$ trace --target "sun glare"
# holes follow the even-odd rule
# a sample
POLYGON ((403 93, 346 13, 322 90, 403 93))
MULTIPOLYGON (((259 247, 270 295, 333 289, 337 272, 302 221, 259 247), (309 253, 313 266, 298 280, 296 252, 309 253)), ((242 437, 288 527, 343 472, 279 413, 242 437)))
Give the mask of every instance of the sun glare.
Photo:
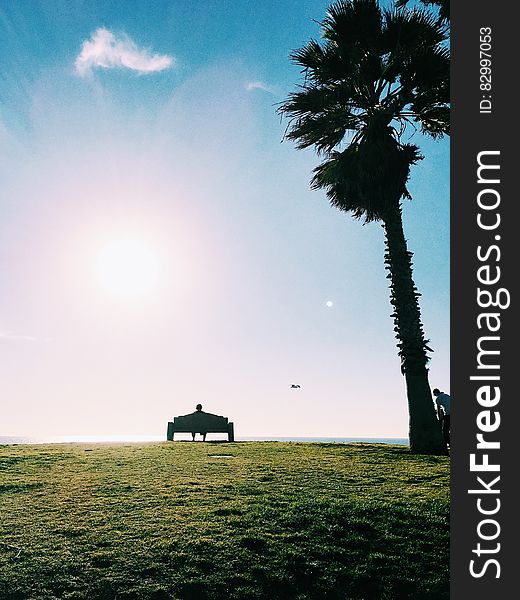
POLYGON ((134 298, 148 294, 157 284, 159 273, 159 264, 156 256, 150 247, 143 241, 134 239, 123 239, 113 241, 104 246, 97 255, 95 269, 98 282, 113 295, 120 298, 134 298))

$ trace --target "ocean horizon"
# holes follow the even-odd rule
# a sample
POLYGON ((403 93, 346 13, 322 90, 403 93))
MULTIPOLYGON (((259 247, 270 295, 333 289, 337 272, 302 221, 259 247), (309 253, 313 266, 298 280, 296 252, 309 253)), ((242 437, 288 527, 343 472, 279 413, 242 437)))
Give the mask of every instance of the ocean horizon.
MULTIPOLYGON (((79 443, 141 443, 166 441, 166 437, 157 435, 74 435, 70 436, 47 436, 35 437, 25 436, 0 436, 0 445, 33 445, 79 443)), ((409 444, 409 438, 395 438, 389 437, 381 438, 359 437, 325 437, 271 436, 237 436, 234 441, 270 441, 316 443, 336 443, 340 444, 351 443, 379 443, 405 445, 409 444)), ((206 441, 226 441, 226 436, 216 436, 206 441)), ((187 434, 175 441, 191 441, 191 436, 187 434)), ((200 436, 197 436, 196 441, 200 441, 200 436)))

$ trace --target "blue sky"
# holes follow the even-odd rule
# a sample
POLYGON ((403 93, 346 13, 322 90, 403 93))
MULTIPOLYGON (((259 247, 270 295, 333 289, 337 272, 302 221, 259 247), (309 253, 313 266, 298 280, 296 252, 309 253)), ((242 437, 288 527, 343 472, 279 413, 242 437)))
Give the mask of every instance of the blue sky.
MULTIPOLYGON (((301 79, 297 68, 288 61, 288 53, 320 33, 315 21, 323 18, 328 2, 163 1, 147 2, 6 2, 0 9, 0 251, 0 381, 3 413, 0 435, 162 434, 169 417, 190 412, 199 400, 206 410, 234 418, 238 435, 405 436, 407 431, 406 395, 395 346, 383 260, 383 233, 378 223, 364 226, 329 206, 323 193, 309 190, 310 173, 318 160, 312 151, 296 151, 290 142, 281 143, 285 126, 274 108, 301 79), (124 292, 103 285, 95 266, 120 239, 142 244, 158 271, 153 289, 141 289, 147 274, 134 273, 124 292)), ((415 200, 404 207, 405 231, 412 251, 426 332, 433 348, 431 385, 447 389, 449 378, 449 143, 426 141, 414 136, 427 158, 414 168, 409 186, 415 200)))

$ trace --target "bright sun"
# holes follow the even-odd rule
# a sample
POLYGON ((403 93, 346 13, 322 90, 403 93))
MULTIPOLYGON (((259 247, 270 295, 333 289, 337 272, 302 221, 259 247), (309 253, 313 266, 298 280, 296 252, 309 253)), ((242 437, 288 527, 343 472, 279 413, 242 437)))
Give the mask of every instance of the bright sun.
POLYGON ((121 239, 113 241, 102 247, 96 258, 95 271, 98 282, 113 295, 119 298, 133 298, 145 295, 151 291, 157 284, 159 273, 159 264, 156 256, 150 247, 143 241, 136 239, 121 239))

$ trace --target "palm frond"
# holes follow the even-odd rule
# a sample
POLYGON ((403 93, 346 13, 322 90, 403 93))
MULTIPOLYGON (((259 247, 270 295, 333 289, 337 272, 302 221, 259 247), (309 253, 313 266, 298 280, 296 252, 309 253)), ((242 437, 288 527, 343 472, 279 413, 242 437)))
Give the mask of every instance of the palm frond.
POLYGON ((437 18, 429 11, 422 9, 416 9, 407 12, 387 10, 384 12, 385 24, 383 35, 383 46, 387 52, 411 53, 425 47, 437 47, 446 41, 448 34, 447 26, 439 22, 437 18))
MULTIPOLYGON (((426 6, 437 6, 439 10, 439 17, 444 20, 449 21, 450 19, 450 0, 421 0, 422 4, 426 6)), ((409 4, 410 0, 396 0, 395 4, 398 9, 406 7, 409 4)))
POLYGON ((322 24, 322 34, 325 39, 332 42, 341 48, 351 50, 357 47, 365 47, 377 44, 381 34, 382 16, 378 3, 374 0, 340 0, 329 7, 327 15, 322 24))
POLYGON ((332 152, 314 171, 314 175, 311 181, 311 187, 315 189, 324 189, 332 205, 341 210, 351 212, 355 218, 363 218, 365 222, 381 220, 388 211, 394 209, 402 197, 411 198, 406 185, 409 177, 410 167, 422 158, 416 146, 399 144, 393 137, 388 135, 376 144, 371 140, 367 139, 352 144, 341 152, 332 152))

